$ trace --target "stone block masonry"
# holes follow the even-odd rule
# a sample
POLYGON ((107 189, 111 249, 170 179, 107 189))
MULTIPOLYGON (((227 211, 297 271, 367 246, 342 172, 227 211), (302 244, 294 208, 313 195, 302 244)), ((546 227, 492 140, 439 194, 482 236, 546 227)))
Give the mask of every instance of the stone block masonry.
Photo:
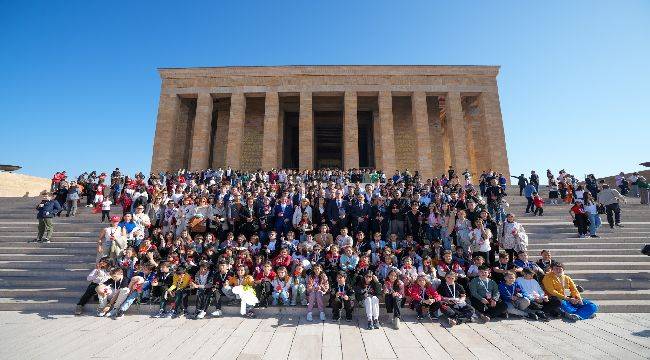
POLYGON ((400 66, 290 66, 190 68, 159 69, 162 82, 151 169, 155 171, 229 166, 245 170, 280 168, 312 169, 325 164, 341 164, 343 168, 376 167, 391 174, 396 170, 420 171, 425 178, 438 177, 451 165, 461 172, 467 169, 474 173, 492 169, 509 177, 508 161, 496 77, 500 69, 495 66, 400 66))

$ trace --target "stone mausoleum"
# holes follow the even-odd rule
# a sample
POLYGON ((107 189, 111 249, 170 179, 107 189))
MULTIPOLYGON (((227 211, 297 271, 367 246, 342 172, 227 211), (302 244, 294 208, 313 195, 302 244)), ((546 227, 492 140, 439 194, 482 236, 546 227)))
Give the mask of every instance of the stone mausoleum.
POLYGON ((497 84, 498 66, 367 66, 274 66, 187 68, 159 68, 162 82, 152 161, 152 171, 228 167, 247 170, 279 168, 314 169, 327 167, 354 168, 379 168, 390 174, 397 170, 419 170, 425 178, 438 177, 451 165, 460 171, 468 169, 474 174, 491 169, 510 177, 497 84))

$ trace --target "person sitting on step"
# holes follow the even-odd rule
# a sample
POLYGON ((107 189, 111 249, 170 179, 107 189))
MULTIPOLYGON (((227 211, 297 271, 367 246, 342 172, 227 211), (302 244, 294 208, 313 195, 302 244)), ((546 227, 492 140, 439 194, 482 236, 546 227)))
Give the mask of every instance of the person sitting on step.
POLYGON ((573 321, 587 319, 595 317, 599 307, 594 303, 581 297, 580 293, 571 278, 564 273, 564 265, 561 263, 555 263, 552 268, 552 271, 546 274, 543 280, 543 286, 546 293, 549 297, 554 297, 560 300, 561 304, 561 312, 566 318, 573 321))

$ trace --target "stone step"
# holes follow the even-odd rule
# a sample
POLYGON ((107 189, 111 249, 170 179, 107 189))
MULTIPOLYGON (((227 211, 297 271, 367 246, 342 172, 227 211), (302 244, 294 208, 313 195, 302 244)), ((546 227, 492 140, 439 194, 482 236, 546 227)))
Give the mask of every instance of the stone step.
POLYGON ((74 258, 67 261, 59 261, 55 262, 30 260, 26 261, 0 261, 0 269, 46 269, 59 270, 67 268, 70 269, 92 269, 95 265, 93 261, 86 262, 74 260, 74 258))
POLYGON ((559 253, 557 254, 553 254, 553 259, 557 261, 566 262, 602 262, 606 261, 617 262, 643 262, 648 260, 648 256, 639 253, 635 255, 619 255, 621 254, 613 255, 606 254, 590 255, 574 255, 563 253, 559 253))
MULTIPOLYGON (((570 272, 576 270, 599 270, 604 269, 608 270, 612 269, 627 270, 641 270, 650 271, 650 261, 646 262, 565 262, 564 264, 567 271, 570 272)), ((0 263, 0 268, 2 265, 0 263)))
MULTIPOLYGON (((547 242, 543 243, 537 242, 528 245, 528 251, 535 251, 545 249, 609 249, 613 250, 620 249, 631 249, 638 250, 642 249, 645 243, 641 242, 603 242, 595 243, 590 241, 590 242, 581 243, 577 242, 576 243, 564 242, 547 242)), ((0 248, 2 248, 2 244, 0 244, 0 248)))
POLYGON ((29 288, 38 287, 51 287, 73 289, 79 288, 80 289, 85 289, 89 283, 86 280, 87 273, 81 273, 80 276, 72 278, 62 278, 48 277, 47 279, 41 278, 6 276, 0 277, 0 290, 7 289, 29 288))
POLYGON ((89 262, 94 262, 97 256, 88 254, 86 255, 64 254, 12 254, 0 253, 0 261, 24 260, 45 261, 64 261, 69 260, 89 262))
MULTIPOLYGON (((14 301, 11 299, 0 299, 0 311, 38 311, 41 316, 45 316, 49 313, 73 313, 75 309, 75 305, 79 298, 62 298, 63 301, 50 299, 36 300, 14 301)), ((645 313, 650 312, 650 300, 599 300, 597 303, 599 307, 599 312, 604 313, 618 312, 633 313, 645 313)), ((304 307, 300 306, 294 307, 270 307, 266 309, 256 309, 257 316, 276 316, 281 314, 298 315, 303 315, 306 311, 304 307)), ((136 313, 143 314, 154 314, 157 309, 156 305, 141 304, 132 306, 127 315, 136 313)), ((238 316, 239 307, 225 306, 222 309, 225 316, 238 316)), ((85 316, 95 316, 94 311, 95 307, 92 303, 85 307, 85 316)), ((363 309, 355 308, 355 316, 360 317, 364 317, 363 309)), ((406 308, 402 311, 404 315, 412 315, 412 310, 406 308)), ((385 308, 382 306, 380 312, 382 317, 386 316, 385 308)), ((326 312, 328 319, 331 318, 331 310, 327 308, 326 312)), ((189 307, 190 312, 194 312, 194 306, 189 307)))
POLYGON ((646 290, 632 290, 628 291, 612 290, 598 290, 600 291, 587 290, 581 293, 582 297, 592 300, 631 300, 629 301, 638 300, 650 300, 650 289, 646 290))
POLYGON ((86 268, 63 268, 54 270, 52 269, 10 269, 4 268, 0 269, 0 279, 9 280, 13 278, 38 278, 59 279, 63 280, 70 279, 75 280, 80 279, 84 279, 87 274, 91 271, 90 267, 86 268))
POLYGON ((0 290, 0 297, 5 298, 28 299, 37 296, 48 297, 53 299, 66 298, 70 298, 79 297, 83 294, 83 290, 80 291, 67 289, 62 287, 58 288, 53 288, 43 287, 45 288, 17 289, 4 289, 0 290))

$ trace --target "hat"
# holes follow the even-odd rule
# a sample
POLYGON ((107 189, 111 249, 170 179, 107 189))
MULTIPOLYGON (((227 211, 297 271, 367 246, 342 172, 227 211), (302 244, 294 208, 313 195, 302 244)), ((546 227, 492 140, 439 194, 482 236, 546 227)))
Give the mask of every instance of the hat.
POLYGON ((117 215, 113 215, 112 217, 111 215, 110 221, 113 222, 120 222, 120 217, 117 215))

